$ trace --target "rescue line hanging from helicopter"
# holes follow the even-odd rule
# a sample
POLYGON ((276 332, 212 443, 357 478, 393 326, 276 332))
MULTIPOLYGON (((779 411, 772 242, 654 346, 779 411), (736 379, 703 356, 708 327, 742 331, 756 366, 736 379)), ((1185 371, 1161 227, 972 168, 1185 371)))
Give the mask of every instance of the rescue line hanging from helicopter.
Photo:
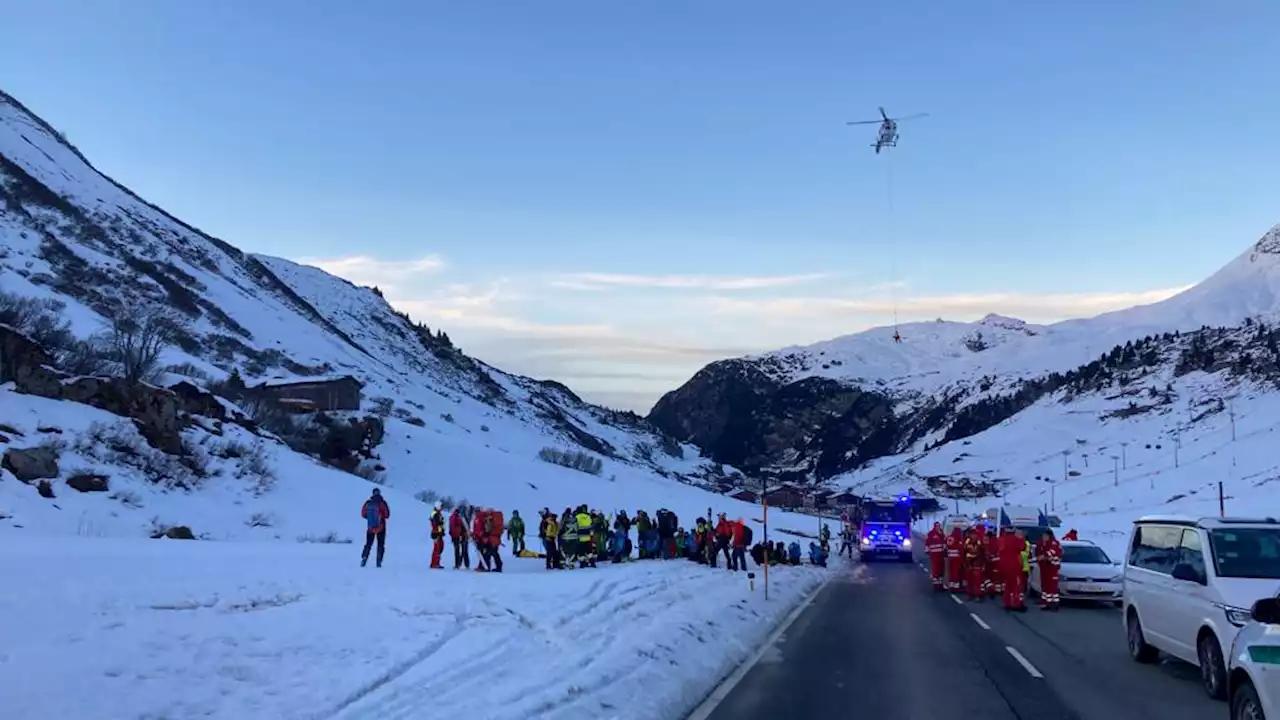
MULTIPOLYGON (((876 141, 871 144, 878 156, 882 149, 895 148, 899 139, 898 122, 925 117, 928 113, 921 113, 895 118, 890 118, 884 108, 878 107, 882 119, 859 121, 848 121, 847 125, 879 124, 876 141)), ((891 254, 896 273, 896 245, 893 241, 893 201, 892 170, 891 164, 887 166, 887 189, 891 254)), ((895 343, 902 343, 902 337, 899 330, 897 296, 894 290, 893 301, 894 332, 892 338, 895 343)))

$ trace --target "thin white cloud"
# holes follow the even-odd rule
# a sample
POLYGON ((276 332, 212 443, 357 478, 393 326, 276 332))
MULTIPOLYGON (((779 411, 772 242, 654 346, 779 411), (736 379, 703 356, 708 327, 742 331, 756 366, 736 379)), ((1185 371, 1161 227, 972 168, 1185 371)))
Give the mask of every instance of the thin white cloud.
POLYGON ((403 285, 417 283, 425 276, 437 273, 445 266, 444 260, 436 256, 425 256, 417 259, 405 260, 384 260, 365 255, 354 255, 340 258, 305 258, 297 261, 303 264, 314 266, 359 285, 378 287, 385 292, 400 289, 403 285))
POLYGON ((549 284, 553 287, 572 290, 593 291, 621 288, 686 289, 730 291, 762 289, 792 286, 816 281, 829 276, 822 273, 774 276, 661 275, 645 275, 598 273, 576 273, 553 279, 549 284))
POLYGON ((895 301, 889 298, 813 297, 793 297, 754 299, 711 297, 705 299, 706 307, 715 315, 783 319, 825 317, 882 317, 893 314, 918 320, 935 318, 960 319, 995 312, 1035 322, 1052 322, 1064 319, 1091 316, 1136 305, 1158 302, 1186 289, 1178 287, 1132 292, 1019 294, 1015 293, 988 293, 903 297, 895 301))

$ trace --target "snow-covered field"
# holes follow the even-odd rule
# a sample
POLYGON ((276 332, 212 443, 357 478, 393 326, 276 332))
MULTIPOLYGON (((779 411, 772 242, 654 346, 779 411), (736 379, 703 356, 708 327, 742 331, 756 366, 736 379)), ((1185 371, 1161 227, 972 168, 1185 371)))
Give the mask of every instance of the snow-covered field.
POLYGON ((553 717, 668 719, 687 713, 764 639, 792 606, 838 569, 776 568, 771 572, 770 599, 766 602, 759 577, 752 592, 745 574, 711 569, 686 561, 653 561, 549 573, 538 559, 508 559, 504 575, 426 569, 423 546, 403 541, 391 524, 385 567, 358 567, 359 546, 244 542, 228 543, 6 536, 0 547, 0 577, 7 578, 0 605, 0 692, 6 718, 179 720, 184 718, 394 720, 445 714, 481 719, 553 717))

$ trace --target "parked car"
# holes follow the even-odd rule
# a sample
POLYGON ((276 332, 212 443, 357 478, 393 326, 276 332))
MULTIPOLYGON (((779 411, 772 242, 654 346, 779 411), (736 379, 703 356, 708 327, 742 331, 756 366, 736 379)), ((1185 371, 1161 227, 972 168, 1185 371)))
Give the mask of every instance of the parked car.
POLYGON ((1231 720, 1280 720, 1280 598, 1266 598, 1255 603, 1251 611, 1251 620, 1238 632, 1231 651, 1228 680, 1228 691, 1231 720))
MULTIPOLYGON (((1062 560, 1059 573, 1059 594, 1062 600, 1088 601, 1121 604, 1123 593, 1123 567, 1114 561, 1099 547, 1088 541, 1061 541, 1062 551, 1062 560)), ((1028 583, 1031 593, 1038 595, 1041 591, 1040 569, 1037 563, 1032 563, 1028 583)))
POLYGON ((1280 522, 1272 518, 1193 518, 1170 516, 1149 516, 1135 521, 1131 535, 1123 582, 1123 619, 1129 651, 1134 661, 1151 663, 1163 652, 1198 667, 1206 693, 1217 700, 1228 698, 1227 658, 1239 630, 1251 621, 1251 609, 1257 600, 1275 596, 1280 580, 1280 522))

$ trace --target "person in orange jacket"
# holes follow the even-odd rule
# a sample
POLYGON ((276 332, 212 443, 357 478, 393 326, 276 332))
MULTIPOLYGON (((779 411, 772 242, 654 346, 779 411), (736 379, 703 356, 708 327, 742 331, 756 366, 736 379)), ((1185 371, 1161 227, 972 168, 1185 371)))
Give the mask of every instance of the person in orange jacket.
POLYGON ((731 544, 732 550, 730 558, 730 568, 732 571, 747 570, 746 555, 745 556, 747 546, 746 537, 746 528, 744 520, 740 519, 730 523, 731 539, 731 544))
POLYGON ((715 527, 715 549, 712 556, 712 566, 715 566, 714 557, 722 553, 725 557, 726 567, 731 570, 730 564, 731 562, 730 545, 733 533, 732 529, 732 525, 726 518, 726 514, 723 512, 719 514, 717 523, 715 527))
POLYGON ((925 549, 930 562, 930 570, 931 578, 935 591, 941 591, 945 589, 945 574, 947 539, 940 522, 935 522, 926 537, 925 549))
POLYGON ((492 567, 487 547, 489 539, 484 526, 484 519, 488 510, 478 508, 474 508, 472 517, 471 530, 472 539, 477 549, 477 561, 476 572, 487 571, 492 567))
POLYGON ((964 535, 960 527, 955 527, 947 537, 946 542, 947 590, 951 592, 959 592, 961 588, 962 568, 962 554, 964 546, 964 535))
POLYGON ((1040 608, 1052 611, 1058 611, 1060 604, 1059 586, 1060 572, 1063 551, 1061 544, 1056 540, 1051 530, 1045 532, 1040 548, 1040 554, 1038 558, 1038 564, 1040 579, 1040 608))

